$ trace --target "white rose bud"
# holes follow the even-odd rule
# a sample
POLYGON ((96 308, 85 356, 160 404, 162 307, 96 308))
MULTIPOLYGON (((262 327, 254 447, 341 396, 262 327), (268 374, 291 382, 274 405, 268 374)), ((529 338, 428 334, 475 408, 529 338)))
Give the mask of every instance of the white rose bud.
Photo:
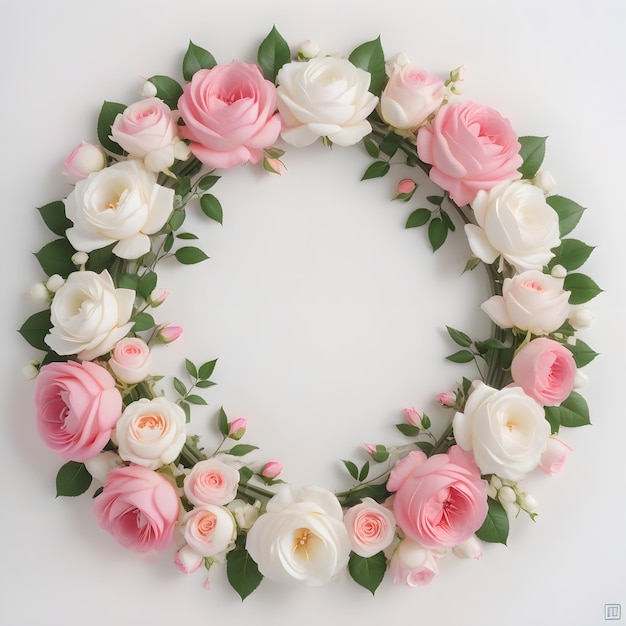
POLYGON ((569 319, 570 324, 577 330, 578 330, 590 327, 593 321, 593 314, 587 307, 575 305, 571 307, 569 319))
POLYGON ((31 361, 25 365, 22 369, 22 373, 25 379, 32 380, 36 378, 39 372, 38 365, 38 361, 31 361))
POLYGON ((140 95, 145 98, 157 97, 157 89, 155 85, 150 81, 146 80, 143 85, 140 95))
POLYGON ((588 380, 588 376, 582 370, 577 370, 574 381, 574 388, 579 389, 583 387, 587 384, 588 380))
POLYGON ((551 274, 552 276, 558 279, 563 279, 567 276, 567 272, 566 268, 561 265, 556 264, 553 268, 552 267, 551 274))
POLYGON ((516 501, 517 497, 516 493, 512 488, 508 486, 503 486, 498 492, 498 499, 502 504, 507 503, 513 503, 516 501))
POLYGON ((531 494, 527 493, 520 493, 519 496, 519 504, 522 509, 528 513, 532 513, 536 511, 538 504, 535 498, 531 494))
POLYGON ((482 556, 482 551, 481 546, 476 536, 474 535, 462 543, 452 548, 453 553, 457 558, 466 559, 471 558, 480 559, 482 556))
POLYGON ((87 252, 78 251, 70 258, 73 264, 78 267, 83 267, 87 263, 89 258, 87 252))
POLYGON ((64 285, 65 281, 60 275, 56 274, 50 276, 46 284, 47 289, 51 292, 54 293, 60 289, 64 285))
POLYGON ((309 60, 315 58, 319 53, 319 47, 317 43, 311 39, 307 39, 307 40, 303 42, 298 51, 298 57, 304 60, 309 60))
POLYGON ((552 192, 556 187, 556 183, 552 175, 548 172, 543 170, 538 172, 532 181, 534 185, 540 188, 546 195, 552 192))
POLYGON ((112 451, 103 451, 91 459, 86 460, 84 463, 87 470, 91 476, 99 482, 104 483, 111 469, 123 465, 123 462, 119 455, 112 451))
POLYGON ((43 303, 48 301, 50 297, 50 293, 46 286, 44 282, 38 282, 33 284, 29 291, 30 297, 36 302, 43 303))
POLYGON ((238 527, 243 530, 249 530, 253 525, 259 516, 260 508, 260 504, 258 501, 253 505, 249 504, 243 500, 239 499, 235 499, 226 505, 233 515, 238 527))

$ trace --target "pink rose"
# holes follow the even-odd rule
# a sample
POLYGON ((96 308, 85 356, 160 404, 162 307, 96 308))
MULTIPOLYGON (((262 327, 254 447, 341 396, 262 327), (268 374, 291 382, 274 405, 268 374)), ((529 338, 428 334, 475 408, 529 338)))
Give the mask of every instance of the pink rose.
POLYGON ((210 167, 226 168, 248 162, 257 163, 263 159, 263 149, 273 144, 281 131, 281 121, 276 112, 276 90, 273 83, 264 79, 258 66, 235 61, 228 65, 218 65, 210 69, 201 69, 194 74, 190 83, 185 85, 183 94, 178 101, 179 112, 186 125, 180 129, 183 136, 191 141, 190 150, 199 160, 210 167))
POLYGON ((272 480, 277 478, 281 474, 283 470, 283 464, 278 461, 271 461, 266 463, 260 473, 262 477, 272 480))
POLYGON ((122 412, 122 399, 120 393, 115 387, 115 380, 105 369, 89 361, 78 363, 70 361, 51 363, 42 367, 37 382, 35 401, 37 409, 37 427, 42 438, 50 449, 64 458, 81 462, 96 456, 108 442, 112 431, 120 417, 122 412))
POLYGON ((397 523, 407 537, 428 548, 452 547, 466 541, 482 525, 487 513, 487 483, 480 478, 480 472, 471 454, 454 445, 444 454, 438 454, 429 458, 421 451, 412 452, 398 463, 392 471, 387 484, 388 491, 395 492, 393 507, 397 523))
POLYGON ((223 505, 232 501, 236 496, 240 478, 238 470, 216 459, 208 459, 196 463, 189 474, 185 479, 183 487, 185 495, 189 502, 197 506, 210 505, 223 505))
POLYGON ((110 359, 109 364, 114 373, 120 381, 131 384, 137 383, 145 379, 149 372, 151 365, 151 353, 149 348, 145 342, 139 338, 128 337, 121 340, 115 345, 110 359))
POLYGON ((573 388, 577 370, 576 365, 571 351, 561 344, 553 340, 541 336, 529 342, 514 357, 511 366, 511 373, 514 383, 520 386, 526 394, 544 406, 558 406, 569 396, 573 388))
POLYGON ((107 164, 107 159, 105 154, 101 147, 93 144, 82 141, 78 146, 76 146, 64 162, 65 173, 73 183, 86 177, 90 174, 102 170, 107 164))
POLYGON ((143 159, 144 164, 149 171, 158 172, 170 167, 176 159, 186 160, 189 156, 189 150, 186 144, 180 140, 177 117, 163 101, 158 98, 154 97, 138 101, 130 105, 121 113, 117 115, 111 128, 111 138, 133 157, 143 159))
POLYGON ((394 584, 398 584, 403 583, 411 587, 424 586, 431 582, 434 577, 438 575, 438 560, 443 555, 424 547, 417 543, 409 539, 404 539, 398 546, 392 555, 389 566, 393 579, 394 584))
POLYGON ((370 498, 364 498, 361 503, 348 509, 344 515, 344 520, 352 545, 352 550, 357 554, 366 558, 370 557, 390 546, 395 536, 396 524, 392 512, 370 498))
POLYGON ((218 555, 228 549, 234 541, 236 534, 235 520, 229 510, 224 507, 212 505, 208 505, 193 509, 184 515, 182 522, 184 539, 192 550, 203 557, 212 557, 218 555))
POLYGON ((548 445, 541 457, 539 465, 540 469, 546 473, 551 475, 560 472, 564 465, 569 454, 573 449, 563 441, 552 435, 548 440, 548 445))
POLYGON ((100 527, 107 531, 124 547, 137 552, 146 552, 154 549, 160 551, 167 549, 172 542, 175 526, 179 516, 180 502, 174 486, 164 475, 139 465, 130 465, 111 470, 103 486, 103 491, 94 499, 94 511, 100 527))
POLYGON ((520 179, 521 174, 517 171, 523 161, 519 154, 520 144, 510 122, 493 109, 470 101, 447 105, 439 110, 431 125, 420 127, 417 137, 417 147, 420 160, 433 165, 429 175, 435 183, 450 193, 451 198, 459 205, 471 203, 479 190, 488 190, 506 180, 520 179))

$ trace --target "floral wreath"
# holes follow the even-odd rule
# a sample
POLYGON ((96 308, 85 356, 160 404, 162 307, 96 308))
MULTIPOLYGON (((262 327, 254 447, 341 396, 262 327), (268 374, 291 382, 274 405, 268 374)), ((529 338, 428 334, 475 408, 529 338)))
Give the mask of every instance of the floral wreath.
MULTIPOLYGON (((170 550, 180 571, 188 573, 225 562, 227 579, 243 600, 266 578, 322 586, 345 572, 373 594, 390 568, 393 582, 424 586, 438 573, 438 560, 451 553, 460 558, 481 557, 481 542, 506 543, 510 521, 524 511, 534 519, 536 503, 518 482, 537 468, 550 474, 560 470, 571 446, 557 437, 560 428, 589 424, 589 410, 578 390, 584 368, 597 354, 575 335, 593 318, 585 304, 601 291, 592 279, 578 271, 593 248, 569 235, 585 210, 570 199, 552 194, 555 182, 542 170, 545 138, 517 136, 509 121, 492 108, 459 99, 465 69, 455 68, 445 82, 410 64, 404 54, 387 61, 379 39, 362 44, 346 58, 321 54, 313 41, 304 42, 293 61, 289 45, 274 27, 259 47, 257 65, 237 61, 221 66, 208 51, 190 42, 183 60, 184 85, 164 75, 147 79, 140 100, 127 106, 105 101, 97 122, 98 145, 82 142, 64 162, 74 188, 66 198, 39 208, 44 223, 57 237, 35 254, 48 279, 32 286, 30 295, 46 307, 28 318, 19 331, 44 357, 27 365, 24 374, 35 379, 36 426, 45 444, 66 461, 55 478, 57 495, 77 496, 96 484, 93 505, 98 524, 126 548, 139 552, 170 550), (209 388, 216 361, 184 362, 189 381, 174 377, 166 395, 160 376, 152 375, 151 349, 178 339, 181 327, 156 322, 153 313, 168 295, 157 278, 156 265, 167 259, 193 265, 208 258, 193 242, 199 237, 182 229, 187 209, 198 206, 207 217, 222 223, 222 205, 212 191, 222 170, 250 162, 280 175, 284 151, 274 145, 279 140, 300 149, 317 141, 346 147, 361 142, 373 160, 362 180, 386 176, 396 155, 408 166, 420 168, 442 191, 411 212, 405 227, 424 227, 434 252, 455 228, 449 209, 462 220, 472 253, 465 270, 485 266, 493 295, 480 306, 493 323, 492 336, 479 340, 448 326, 449 338, 459 348, 446 359, 476 365, 477 379, 462 378, 453 390, 441 394, 443 434, 434 436, 429 417, 409 407, 397 429, 409 441, 397 446, 366 445, 365 462, 342 461, 354 486, 336 493, 317 487, 294 489, 281 479, 281 462, 257 462, 253 445, 239 443, 247 428, 246 418, 229 419, 221 408, 215 424, 222 440, 212 453, 201 446, 200 437, 187 432, 192 406, 207 404, 200 391, 209 388)), ((408 177, 399 181, 394 199, 412 203, 418 183, 408 177)))

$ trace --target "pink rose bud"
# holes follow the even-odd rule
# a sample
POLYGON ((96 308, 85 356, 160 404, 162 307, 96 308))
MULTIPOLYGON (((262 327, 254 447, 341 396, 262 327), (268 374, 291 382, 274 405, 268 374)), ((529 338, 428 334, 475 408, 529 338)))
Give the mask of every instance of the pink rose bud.
POLYGON ((277 478, 283 471, 283 466, 281 462, 275 461, 271 461, 266 463, 261 472, 261 474, 264 478, 273 479, 277 478))
POLYGON ((422 427, 422 420, 420 414, 413 408, 405 408, 404 411, 405 419, 408 424, 415 427, 420 428, 422 427))
POLYGON ((376 445, 372 444, 364 444, 364 446, 369 455, 376 453, 376 445))
POLYGON ((100 147, 86 142, 81 142, 71 153, 64 162, 65 174, 74 182, 85 178, 90 174, 101 170, 107 166, 106 155, 100 147))
POLYGON ((562 469, 570 452, 573 451, 571 447, 563 441, 552 435, 548 440, 547 448, 541 457, 539 465, 541 470, 550 475, 557 473, 562 469))
POLYGON ((417 185, 412 179, 407 178, 400 181, 397 186, 397 194, 410 194, 416 189, 417 185))
POLYGON ((456 394, 450 390, 446 392, 442 393, 437 396, 437 401, 443 406, 448 407, 452 407, 456 406, 456 394))
POLYGON ((185 545, 177 552, 174 558, 175 565, 177 566, 180 571, 186 574, 190 574, 197 570, 204 562, 204 557, 196 553, 187 545, 185 545))
POLYGON ((264 169, 269 172, 276 174, 281 175, 284 165, 279 159, 275 158, 268 157, 264 157, 263 164, 264 169))
POLYGON ((240 440, 244 435, 246 430, 247 424, 247 418, 237 418, 229 423, 229 432, 228 437, 235 440, 240 440))
POLYGON ((158 336, 160 340, 167 344, 172 342, 179 338, 183 331, 183 327, 178 326, 169 325, 164 327, 159 331, 158 336))
POLYGON ((161 287, 154 290, 152 292, 149 296, 148 300, 151 307, 157 307, 165 301, 169 295, 169 293, 167 289, 161 287))

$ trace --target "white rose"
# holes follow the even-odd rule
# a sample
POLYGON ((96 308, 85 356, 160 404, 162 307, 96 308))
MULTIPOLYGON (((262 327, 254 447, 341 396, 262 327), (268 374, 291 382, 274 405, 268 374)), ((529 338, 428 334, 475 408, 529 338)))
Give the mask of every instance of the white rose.
POLYGON ((368 91, 371 77, 369 73, 356 67, 346 59, 331 57, 319 57, 310 61, 288 63, 281 68, 277 76, 277 105, 283 120, 282 138, 288 143, 297 147, 305 147, 321 137, 326 137, 334 143, 344 146, 353 145, 371 132, 371 125, 366 119, 376 106, 377 98, 368 91))
POLYGON ((119 258, 136 259, 147 253, 151 244, 149 235, 158 231, 167 221, 173 209, 174 190, 157 185, 156 174, 146 171, 139 161, 132 159, 118 163, 92 174, 77 183, 74 190, 65 200, 66 215, 74 224, 66 232, 67 237, 74 248, 80 251, 88 252, 116 243, 113 251, 119 258))
POLYGON ((558 214, 546 201, 541 189, 525 181, 507 182, 501 183, 489 191, 480 190, 477 194, 472 206, 478 225, 468 224, 465 229, 473 254, 484 262, 490 264, 499 256, 513 266, 518 273, 532 269, 540 270, 555 256, 551 250, 560 244, 558 214))
POLYGON ((328 583, 347 565, 351 544, 347 531, 343 523, 342 509, 337 499, 331 492, 315 487, 306 488, 295 494, 289 486, 285 486, 267 503, 267 512, 259 518, 248 533, 246 547, 252 558, 258 565, 261 573, 269 579, 279 581, 296 580, 310 586, 316 586, 328 583))
POLYGON ((117 423, 114 434, 114 439, 118 446, 118 453, 122 459, 141 465, 150 469, 156 469, 175 460, 179 455, 186 440, 184 411, 177 405, 162 396, 150 400, 143 398, 132 403, 126 407, 117 423))
POLYGON ((108 272, 105 270, 100 275, 90 271, 78 271, 69 275, 66 281, 55 294, 51 306, 51 330, 44 340, 58 355, 68 355, 77 354, 80 360, 91 360, 110 351, 114 344, 127 334, 134 325, 128 321, 132 314, 135 292, 128 289, 116 288, 108 272))
POLYGON ((401 65, 396 61, 389 69, 389 80, 380 98, 379 111, 384 121, 396 130, 405 131, 410 131, 413 135, 418 127, 426 122, 427 118, 439 108, 443 101, 445 90, 443 82, 424 71, 408 64, 401 65))
POLYGON ((488 386, 481 382, 475 382, 463 412, 456 412, 453 421, 453 431, 457 444, 465 450, 472 452, 476 463, 483 474, 496 474, 501 478, 516 481, 538 466, 543 452, 547 449, 550 427, 545 417, 544 409, 518 387, 510 387, 498 390, 488 386))
POLYGON ((251 528, 258 518, 260 510, 260 502, 257 501, 254 505, 248 503, 241 499, 235 499, 226 505, 233 515, 239 528, 243 530, 247 530, 251 528))
POLYGON ((235 522, 231 513, 224 507, 216 505, 206 505, 193 509, 184 515, 181 522, 184 538, 190 548, 196 553, 204 557, 214 557, 226 551, 233 542, 236 536, 235 522))
POLYGON ((505 279, 503 283, 502 296, 493 296, 481 305, 484 312, 490 317, 493 322, 502 328, 510 328, 514 327, 531 332, 536 335, 546 335, 560 328, 570 314, 569 293, 563 289, 564 279, 545 274, 537 270, 530 270, 505 279))
POLYGON ((104 483, 111 469, 123 465, 123 461, 118 454, 112 451, 103 451, 94 457, 84 461, 87 470, 91 476, 100 482, 104 483))

